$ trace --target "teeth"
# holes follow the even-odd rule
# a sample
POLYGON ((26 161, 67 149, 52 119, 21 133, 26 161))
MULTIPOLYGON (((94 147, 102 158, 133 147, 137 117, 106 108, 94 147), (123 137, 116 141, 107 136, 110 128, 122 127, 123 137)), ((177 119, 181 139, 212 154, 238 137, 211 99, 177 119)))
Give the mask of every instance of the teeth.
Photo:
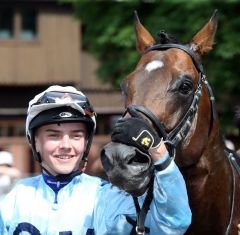
POLYGON ((70 159, 72 157, 70 156, 64 156, 60 155, 62 156, 57 156, 57 158, 64 159, 70 159))

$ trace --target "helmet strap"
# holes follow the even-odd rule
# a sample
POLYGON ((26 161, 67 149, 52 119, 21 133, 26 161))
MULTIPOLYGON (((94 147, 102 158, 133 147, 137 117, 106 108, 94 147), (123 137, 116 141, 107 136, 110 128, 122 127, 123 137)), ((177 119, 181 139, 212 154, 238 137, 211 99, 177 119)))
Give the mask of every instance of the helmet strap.
POLYGON ((91 146, 93 138, 93 134, 94 136, 93 132, 90 136, 89 134, 88 140, 87 138, 86 148, 83 155, 82 160, 82 172, 85 172, 87 167, 88 161, 88 156, 91 146))
POLYGON ((47 175, 56 177, 58 175, 51 172, 53 171, 48 167, 48 165, 43 162, 40 162, 40 164, 44 173, 48 174, 47 175))
POLYGON ((35 149, 35 153, 32 153, 36 156, 36 160, 41 164, 42 160, 40 154, 38 152, 37 153, 35 149))
POLYGON ((57 181, 64 181, 69 180, 69 181, 76 176, 81 174, 83 172, 79 169, 76 169, 78 170, 72 172, 68 174, 53 174, 48 166, 42 162, 41 165, 43 172, 44 173, 50 176, 55 177, 57 181))

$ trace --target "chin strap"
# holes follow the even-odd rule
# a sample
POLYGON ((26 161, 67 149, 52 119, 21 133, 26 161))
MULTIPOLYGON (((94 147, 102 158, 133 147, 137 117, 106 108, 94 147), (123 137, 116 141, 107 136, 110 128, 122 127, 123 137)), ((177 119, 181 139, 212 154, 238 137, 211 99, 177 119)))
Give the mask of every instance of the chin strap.
POLYGON ((48 171, 44 168, 42 166, 43 170, 43 174, 44 173, 55 178, 56 180, 61 182, 62 181, 70 181, 76 176, 81 174, 82 172, 81 170, 77 170, 72 172, 68 174, 63 174, 53 175, 48 171))
POLYGON ((56 178, 58 181, 62 181, 69 180, 71 181, 74 177, 81 174, 83 172, 79 169, 77 170, 72 172, 68 174, 60 174, 56 176, 56 178))
POLYGON ((58 174, 53 174, 51 170, 48 166, 48 165, 41 161, 40 164, 41 167, 43 172, 50 176, 56 177, 57 175, 58 174))
MULTIPOLYGON (((80 175, 83 171, 84 170, 77 169, 77 170, 72 172, 68 174, 53 174, 47 165, 42 162, 40 163, 42 168, 43 173, 44 173, 55 178, 57 181, 61 181, 72 180, 75 176, 80 175)), ((84 163, 85 168, 86 167, 86 163, 84 163)))

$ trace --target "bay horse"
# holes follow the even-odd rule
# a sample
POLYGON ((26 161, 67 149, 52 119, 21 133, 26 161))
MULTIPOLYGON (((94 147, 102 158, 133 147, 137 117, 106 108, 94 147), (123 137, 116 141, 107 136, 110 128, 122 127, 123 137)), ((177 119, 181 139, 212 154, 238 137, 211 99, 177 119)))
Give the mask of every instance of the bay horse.
MULTIPOLYGON (((141 56, 134 71, 125 78, 122 84, 122 91, 126 101, 127 113, 130 109, 151 121, 156 130, 161 133, 168 144, 169 148, 174 150, 171 154, 175 156, 175 161, 184 177, 186 183, 192 215, 192 222, 186 234, 193 235, 235 235, 239 232, 237 227, 240 222, 240 188, 239 167, 235 167, 239 159, 235 158, 235 154, 226 152, 215 107, 213 94, 201 62, 203 55, 210 51, 213 45, 218 21, 217 12, 215 11, 209 21, 196 33, 188 44, 182 44, 175 38, 164 32, 159 32, 160 42, 158 44, 150 33, 142 24, 136 14, 135 26, 136 38, 136 47, 141 56)), ((150 162, 144 160, 138 161, 133 157, 132 161, 124 157, 127 151, 120 152, 120 144, 111 142, 104 149, 106 158, 102 158, 102 162, 110 181, 114 182, 124 189, 128 188, 138 164, 147 168, 150 162), (113 154, 109 149, 109 145, 115 149, 113 154), (118 177, 122 173, 121 181, 118 177)))

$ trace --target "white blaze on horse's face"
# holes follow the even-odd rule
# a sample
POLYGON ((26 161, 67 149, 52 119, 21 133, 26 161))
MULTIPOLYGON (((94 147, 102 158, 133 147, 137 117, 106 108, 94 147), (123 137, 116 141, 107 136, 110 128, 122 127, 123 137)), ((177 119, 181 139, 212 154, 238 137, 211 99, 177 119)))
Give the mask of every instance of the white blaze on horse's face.
POLYGON ((159 68, 160 68, 164 67, 164 63, 162 61, 158 60, 155 60, 150 62, 146 65, 145 70, 149 72, 150 72, 159 68))

